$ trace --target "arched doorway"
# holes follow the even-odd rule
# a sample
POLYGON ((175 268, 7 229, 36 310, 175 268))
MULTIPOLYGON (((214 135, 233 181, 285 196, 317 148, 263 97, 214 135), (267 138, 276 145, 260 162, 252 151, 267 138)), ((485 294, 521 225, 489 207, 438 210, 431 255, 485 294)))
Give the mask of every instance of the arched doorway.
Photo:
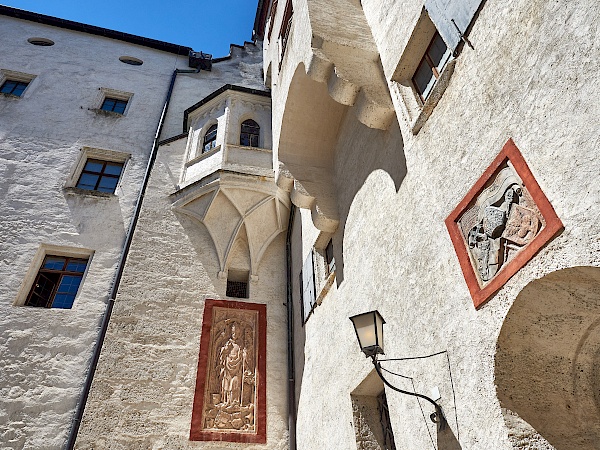
POLYGON ((495 373, 497 392, 511 439, 516 448, 551 448, 548 443, 557 450, 595 450, 600 448, 600 267, 574 267, 554 272, 530 283, 519 294, 507 315, 498 338, 495 362, 495 373))

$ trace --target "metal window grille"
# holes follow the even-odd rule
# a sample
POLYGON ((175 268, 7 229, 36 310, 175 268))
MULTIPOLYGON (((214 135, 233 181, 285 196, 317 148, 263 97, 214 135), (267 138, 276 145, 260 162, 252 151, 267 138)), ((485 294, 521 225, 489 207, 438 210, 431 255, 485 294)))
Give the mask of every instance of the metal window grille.
POLYGON ((228 297, 243 298, 248 298, 248 282, 227 280, 226 294, 228 297))

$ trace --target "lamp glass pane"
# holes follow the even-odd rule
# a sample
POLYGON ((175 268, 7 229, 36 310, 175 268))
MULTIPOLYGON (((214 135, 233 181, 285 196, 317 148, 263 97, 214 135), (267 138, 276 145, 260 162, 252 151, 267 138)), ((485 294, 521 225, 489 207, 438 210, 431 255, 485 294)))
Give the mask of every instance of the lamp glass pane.
POLYGON ((376 323, 377 331, 377 344, 381 349, 381 353, 384 353, 383 348, 383 325, 385 322, 380 314, 376 311, 372 314, 374 314, 376 323))
POLYGON ((374 313, 373 312, 354 317, 353 320, 359 340, 359 343, 362 350, 366 347, 371 347, 377 345, 378 343, 376 339, 375 328, 375 322, 374 313))

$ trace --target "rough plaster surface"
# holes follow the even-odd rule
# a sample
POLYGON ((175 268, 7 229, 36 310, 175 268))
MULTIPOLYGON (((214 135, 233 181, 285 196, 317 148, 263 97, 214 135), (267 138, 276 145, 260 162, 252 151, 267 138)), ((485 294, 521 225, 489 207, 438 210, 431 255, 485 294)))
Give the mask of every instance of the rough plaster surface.
MULTIPOLYGON (((186 153, 186 138, 161 147, 150 182, 119 292, 77 442, 77 448, 155 448, 202 448, 206 449, 257 448, 282 449, 287 448, 286 357, 285 288, 285 233, 279 234, 266 249, 257 270, 258 279, 250 282, 250 302, 267 304, 267 445, 220 442, 189 442, 190 425, 195 386, 204 300, 225 298, 226 277, 218 277, 221 267, 213 239, 200 221, 172 209, 174 198, 169 196, 177 190, 186 153)), ((170 111, 173 115, 167 122, 175 125, 185 108, 203 98, 222 85, 227 83, 248 84, 238 70, 238 61, 234 58, 227 67, 224 63, 213 64, 213 73, 199 73, 192 87, 190 78, 177 85, 170 111)), ((241 233, 231 250, 230 267, 249 270, 249 260, 245 233, 241 233)), ((225 210, 213 212, 229 217, 225 210)), ((224 223, 222 233, 232 224, 224 223)), ((238 185, 245 186, 241 175, 238 185)), ((251 176, 246 183, 255 183, 251 176)))
MULTIPOLYGON (((401 100, 390 78, 403 48, 397 44, 407 42, 423 2, 362 3, 385 68, 402 137, 392 129, 382 133, 396 151, 399 166, 405 157, 406 169, 395 176, 392 160, 384 168, 364 155, 377 151, 360 139, 368 134, 357 125, 352 106, 339 123, 337 115, 329 123, 336 138, 335 148, 328 149, 335 159, 330 185, 334 185, 341 225, 333 236, 337 268, 344 276, 296 334, 298 449, 335 449, 356 447, 350 393, 370 371, 371 365, 358 351, 349 316, 377 308, 386 319, 386 353, 393 357, 424 355, 447 349, 453 384, 444 357, 397 363, 393 369, 414 379, 414 389, 426 394, 437 385, 450 428, 438 434, 415 400, 386 390, 398 448, 481 449, 512 449, 515 432, 506 424, 496 392, 495 367, 496 345, 505 316, 521 290, 533 280, 563 268, 600 265, 598 210, 600 195, 597 179, 600 116, 596 107, 598 74, 594 62, 600 53, 597 38, 598 11, 594 2, 486 1, 469 36, 476 50, 465 47, 459 56, 447 88, 421 131, 415 136, 404 116, 401 100), (443 222, 511 136, 515 141, 537 180, 565 226, 565 231, 549 243, 484 306, 475 311, 443 222)), ((303 41, 289 44, 279 78, 273 71, 274 154, 285 152, 283 135, 301 136, 311 125, 286 121, 287 111, 330 101, 299 94, 293 87, 297 67, 302 71, 308 49, 303 41)), ((309 211, 302 210, 302 226, 294 224, 294 264, 296 276, 315 237, 309 211)), ((311 27, 299 1, 300 16, 293 32, 311 27)), ((535 433, 520 448, 533 448, 544 439, 535 433)), ((411 381, 394 379, 399 386, 412 390, 411 381)), ((298 178, 299 183, 311 182, 309 176, 298 178)), ((265 67, 276 67, 275 60, 265 62, 265 67)), ((301 164, 303 152, 293 154, 301 164)), ((296 286, 295 305, 300 305, 296 286)), ((427 416, 432 408, 423 404, 427 416)))
MULTIPOLYGON (((59 449, 65 444, 97 334, 99 322, 105 308, 123 242, 146 166, 154 134, 175 61, 174 55, 118 41, 0 16, 0 69, 37 75, 21 98, 0 96, 0 261, 0 447, 4 449, 59 449), (61 310, 12 306, 40 244, 90 249, 95 252, 73 309, 61 310), (101 197, 63 190, 84 146, 118 151, 131 154, 115 196, 101 197), (134 93, 124 118, 100 114, 91 109, 100 107, 99 87, 134 93), (41 47, 29 44, 26 39, 36 36, 53 39, 55 46, 41 47), (135 67, 121 63, 118 58, 124 54, 144 60, 144 66, 135 67)), ((26 296, 30 286, 24 286, 26 296)))

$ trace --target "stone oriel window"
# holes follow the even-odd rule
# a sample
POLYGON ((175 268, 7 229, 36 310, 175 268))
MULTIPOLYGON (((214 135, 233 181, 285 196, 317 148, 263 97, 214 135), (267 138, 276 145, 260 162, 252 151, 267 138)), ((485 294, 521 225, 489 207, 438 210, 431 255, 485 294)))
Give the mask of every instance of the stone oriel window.
POLYGON ((254 120, 249 119, 244 121, 241 125, 240 141, 240 145, 244 146, 255 147, 259 147, 260 127, 254 120))
POLYGON ((108 193, 114 193, 123 169, 123 163, 97 160, 95 159, 88 159, 82 171, 76 187, 81 189, 98 191, 108 193))
POLYGON ((47 255, 38 273, 25 303, 26 306, 71 309, 88 263, 88 259, 47 255))
POLYGON ((209 127, 204 136, 202 153, 206 153, 215 147, 216 145, 217 132, 218 128, 217 124, 214 124, 209 127))
POLYGON ((412 78, 412 82, 423 103, 428 98, 448 61, 450 61, 451 53, 438 32, 435 33, 416 70, 412 78))

